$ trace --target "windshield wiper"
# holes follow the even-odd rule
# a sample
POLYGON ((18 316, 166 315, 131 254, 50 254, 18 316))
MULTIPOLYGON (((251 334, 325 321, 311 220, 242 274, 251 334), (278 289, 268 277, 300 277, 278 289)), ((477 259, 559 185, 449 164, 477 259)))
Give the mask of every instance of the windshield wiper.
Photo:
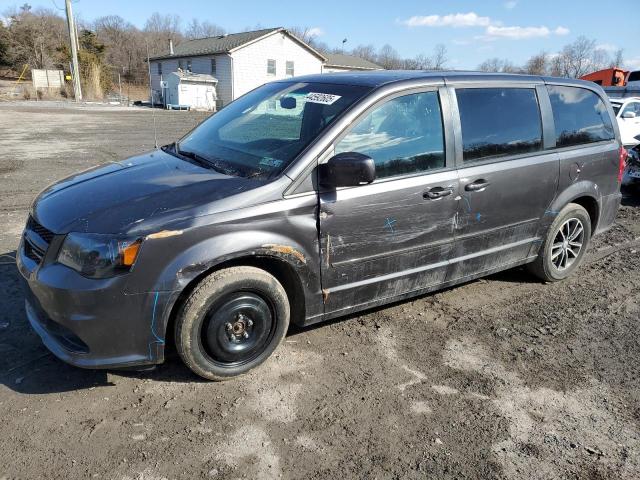
POLYGON ((174 144, 174 148, 177 154, 183 157, 189 158, 189 159, 206 168, 215 170, 221 173, 226 173, 218 166, 213 161, 209 159, 204 156, 192 151, 184 150, 180 149, 177 142, 174 144))

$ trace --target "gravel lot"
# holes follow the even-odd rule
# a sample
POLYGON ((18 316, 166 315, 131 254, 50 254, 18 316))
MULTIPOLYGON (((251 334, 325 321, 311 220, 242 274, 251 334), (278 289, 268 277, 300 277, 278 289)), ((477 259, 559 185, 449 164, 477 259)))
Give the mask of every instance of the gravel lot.
MULTIPOLYGON (((67 366, 50 355, 27 325, 13 257, 31 200, 44 186, 71 173, 153 148, 153 123, 150 110, 0 104, 0 256, 0 479, 25 478, 71 479, 276 478, 326 478, 551 479, 640 479, 640 339, 638 335, 640 276, 640 193, 626 195, 615 228, 595 240, 586 263, 573 278, 558 284, 541 284, 521 270, 509 271, 442 292, 290 334, 273 359, 246 377, 221 384, 202 382, 191 374, 174 354, 165 365, 148 372, 86 371, 67 366)), ((204 114, 157 111, 159 143, 167 143, 193 127, 204 114)))

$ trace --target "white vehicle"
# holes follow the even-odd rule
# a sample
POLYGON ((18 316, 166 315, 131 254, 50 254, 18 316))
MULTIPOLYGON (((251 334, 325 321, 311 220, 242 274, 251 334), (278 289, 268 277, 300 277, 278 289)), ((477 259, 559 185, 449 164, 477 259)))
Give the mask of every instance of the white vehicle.
POLYGON ((640 97, 631 97, 627 98, 610 98, 611 103, 614 110, 621 134, 622 143, 627 147, 631 147, 640 143, 640 97))

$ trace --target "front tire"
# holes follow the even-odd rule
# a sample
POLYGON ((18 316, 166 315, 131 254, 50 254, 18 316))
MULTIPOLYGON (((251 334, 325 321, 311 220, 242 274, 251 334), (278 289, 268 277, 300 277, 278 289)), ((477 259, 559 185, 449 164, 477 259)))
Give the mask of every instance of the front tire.
POLYGON ((219 270, 206 277, 192 292, 179 311, 175 326, 175 338, 177 350, 185 365, 198 375, 206 379, 220 381, 241 375, 263 363, 282 341, 288 329, 290 314, 289 304, 286 292, 277 279, 265 271, 254 267, 241 266, 219 270))
POLYGON ((563 280, 572 274, 582 262, 591 237, 591 220, 587 211, 581 205, 570 203, 561 210, 547 232, 545 239, 538 256, 535 261, 528 265, 529 270, 543 281, 552 282, 563 280))

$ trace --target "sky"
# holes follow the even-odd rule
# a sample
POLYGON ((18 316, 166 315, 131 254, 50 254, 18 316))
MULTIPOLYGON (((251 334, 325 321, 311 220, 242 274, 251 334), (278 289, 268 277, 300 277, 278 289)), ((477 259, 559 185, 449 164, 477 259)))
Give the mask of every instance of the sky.
MULTIPOLYGON (((640 69, 640 33, 638 29, 638 10, 640 0, 617 0, 613 2, 593 0, 399 0, 390 2, 377 0, 325 0, 321 2, 248 0, 221 1, 185 0, 73 0, 74 13, 87 22, 107 14, 117 14, 139 27, 143 27, 146 19, 154 12, 179 14, 184 25, 193 18, 210 21, 223 27, 230 33, 250 27, 258 28, 299 26, 313 29, 319 40, 337 48, 346 37, 346 50, 361 44, 372 44, 378 48, 389 43, 404 57, 412 57, 421 53, 430 54, 436 44, 443 43, 448 49, 448 67, 458 69, 474 69, 485 59, 494 57, 505 58, 517 65, 523 65, 530 56, 543 50, 553 54, 582 35, 595 40, 601 48, 612 52, 619 48, 623 49, 627 68, 640 69)), ((34 7, 63 8, 65 0, 25 0, 34 7)), ((21 5, 24 1, 0 0, 0 5, 21 5)))

